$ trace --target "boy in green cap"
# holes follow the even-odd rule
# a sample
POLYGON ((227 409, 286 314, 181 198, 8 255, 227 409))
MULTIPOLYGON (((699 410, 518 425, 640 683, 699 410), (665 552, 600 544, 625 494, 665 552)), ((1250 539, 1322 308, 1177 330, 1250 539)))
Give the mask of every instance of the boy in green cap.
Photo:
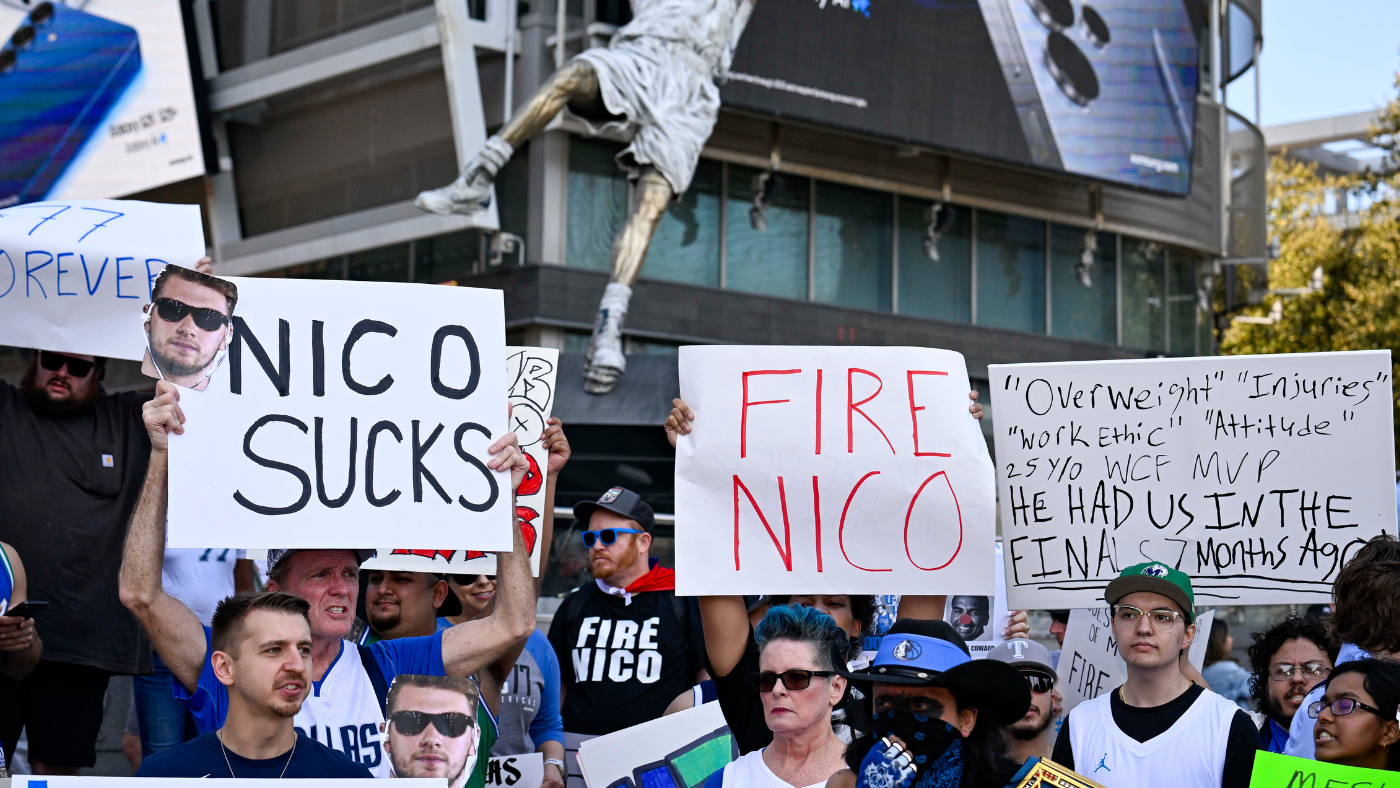
POLYGON ((1162 562, 1148 562, 1128 567, 1106 587, 1105 598, 1112 611, 1112 633, 1127 669, 1126 683, 1110 693, 1082 703, 1067 716, 1059 732, 1052 759, 1109 788, 1135 788, 1152 784, 1177 788, 1248 788, 1258 737, 1249 716, 1235 704, 1194 683, 1182 672, 1180 657, 1197 635, 1193 614, 1194 596, 1189 576, 1162 562))

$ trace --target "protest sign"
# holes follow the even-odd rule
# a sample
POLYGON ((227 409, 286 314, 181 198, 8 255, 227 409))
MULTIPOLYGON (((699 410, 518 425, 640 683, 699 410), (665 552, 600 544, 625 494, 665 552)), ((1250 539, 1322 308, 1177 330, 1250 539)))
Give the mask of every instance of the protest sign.
POLYGON ((1395 772, 1384 770, 1370 769, 1334 764, 1273 753, 1262 750, 1256 753, 1249 788, 1386 788, 1400 784, 1395 772))
POLYGON ((968 413, 970 385, 962 355, 946 350, 892 347, 691 346, 680 348, 679 375, 682 397, 697 415, 691 433, 679 438, 676 455, 676 521, 677 593, 684 595, 801 592, 880 593, 994 593, 994 475, 978 422, 968 413))
POLYGON ((234 278, 240 295, 228 357, 205 391, 180 390, 186 431, 170 440, 169 547, 318 548, 376 548, 389 532, 413 545, 468 544, 483 551, 512 549, 510 476, 487 469, 487 447, 507 430, 505 366, 497 360, 506 358, 501 291, 395 283, 234 278))
MULTIPOLYGON (((1116 689, 1126 681, 1126 666, 1118 650, 1118 643, 1112 629, 1110 608, 1072 609, 1066 629, 1057 671, 1059 679, 1057 686, 1063 698, 1062 720, 1080 703, 1116 689)), ((1196 617, 1197 635, 1188 652, 1188 660, 1198 672, 1202 669, 1207 642, 1215 611, 1211 610, 1196 617)))
POLYGON ((500 788, 540 788, 544 778, 544 757, 541 752, 489 758, 485 780, 485 785, 500 788))
MULTIPOLYGON (((559 352, 553 348, 509 347, 506 367, 511 409, 510 424, 530 462, 530 470, 517 492, 516 513, 521 522, 522 535, 530 555, 533 576, 539 577, 541 551, 539 543, 545 510, 547 462, 549 452, 540 440, 552 411, 559 352)), ((461 574, 496 574, 496 559, 494 554, 475 549, 437 549, 379 548, 376 556, 362 565, 365 570, 414 571, 461 574)))
POLYGON ((673 786, 677 788, 692 788, 739 756, 737 743, 728 728, 717 702, 711 702, 583 742, 578 750, 577 761, 589 788, 653 788, 657 786, 673 786))
POLYGON ((205 249, 199 206, 114 200, 75 200, 15 205, 0 211, 0 344, 139 361, 146 347, 140 327, 143 307, 149 303, 154 280, 168 262, 193 268, 205 249))
MULTIPOLYGON (((163 788, 340 788, 345 781, 341 779, 286 779, 240 778, 236 780, 228 778, 158 778, 32 775, 16 775, 11 778, 9 788, 149 788, 153 785, 159 785, 163 788), (183 783, 188 782, 189 786, 174 786, 176 782, 183 783), (275 784, 265 787, 260 784, 265 782, 275 784), (159 783, 153 783, 152 779, 158 779, 159 783)), ((409 778, 395 782, 395 788, 447 788, 446 778, 409 778)), ((8 781, 0 780, 0 786, 8 781)))
POLYGON ((974 659, 985 658, 989 652, 1004 641, 1004 633, 1009 620, 1009 612, 1006 608, 1002 544, 998 541, 995 552, 995 571, 996 583, 994 596, 953 594, 947 596, 944 619, 962 637, 974 659))
POLYGON ((1396 529, 1391 363, 1390 350, 1357 352, 990 366, 1003 535, 1007 552, 1008 605, 1012 608, 1073 608, 1100 605, 1104 586, 1126 566, 1157 560, 1191 576, 1198 603, 1270 604, 1326 601, 1341 564, 1369 538, 1396 529))

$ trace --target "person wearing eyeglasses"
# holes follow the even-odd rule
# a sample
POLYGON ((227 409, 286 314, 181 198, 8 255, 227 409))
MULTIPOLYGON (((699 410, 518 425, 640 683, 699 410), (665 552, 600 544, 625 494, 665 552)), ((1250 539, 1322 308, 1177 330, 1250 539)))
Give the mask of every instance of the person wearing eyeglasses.
POLYGON ((1059 695, 1055 685, 1059 678, 1050 663, 1052 655, 1043 645, 1027 639, 1012 639, 998 645, 987 654, 987 659, 1006 663, 1017 669, 1026 680, 1031 693, 1031 703, 1022 718, 1008 726, 1007 756, 1020 765, 1032 759, 1048 756, 1050 748, 1049 736, 1051 727, 1055 721, 1059 695))
MULTIPOLYGON (((30 598, 52 603, 35 624, 45 643, 41 661, 21 682, 0 674, 0 740, 12 750, 21 729, 27 730, 30 765, 38 775, 77 775, 82 767, 94 765, 106 691, 111 675, 151 673, 151 653, 136 619, 120 603, 117 590, 122 539, 142 486, 151 447, 140 414, 150 392, 104 390, 108 361, 94 355, 33 349, 19 386, 0 381, 0 537, 25 558, 30 598)), ((194 265, 198 270, 210 271, 207 257, 194 265)))
POLYGON ((1112 633, 1126 668, 1126 681, 1121 687, 1080 704, 1064 718, 1051 759, 1109 788, 1135 788, 1146 785, 1169 785, 1184 788, 1245 788, 1249 785, 1259 734, 1250 716, 1232 702, 1194 682, 1182 671, 1182 655, 1198 635, 1194 617, 1194 592, 1188 575, 1166 564, 1150 561, 1125 568, 1107 587, 1104 596, 1111 609, 1112 633))
POLYGON ((1250 691, 1263 718, 1260 725, 1260 748, 1273 753, 1282 753, 1288 738, 1289 725, 1308 693, 1329 675, 1337 656, 1338 645, 1328 628, 1320 622, 1291 616, 1267 630, 1253 633, 1253 643, 1246 649, 1251 665, 1250 691))
POLYGON ((153 362, 153 369, 142 368, 146 373, 184 387, 202 391, 209 383, 220 353, 227 347, 233 336, 232 316, 238 298, 236 285, 231 282, 178 266, 167 266, 157 278, 152 291, 152 303, 146 307, 147 317, 144 327, 147 334, 149 361, 153 362))
POLYGON ((435 676, 401 675, 393 683, 388 698, 385 747, 392 765, 394 778, 446 778, 448 788, 461 788, 469 782, 477 762, 490 757, 482 752, 481 730, 475 722, 480 703, 476 684, 469 679, 435 676))
POLYGON ((1400 725, 1397 721, 1397 709, 1400 705, 1400 663, 1391 660, 1363 659, 1338 665, 1327 680, 1322 698, 1307 705, 1306 714, 1315 721, 1314 737, 1317 760, 1349 766, 1379 770, 1400 771, 1400 725))
POLYGON ((227 714, 220 728, 144 758, 136 777, 197 778, 372 778, 370 770, 295 728, 294 721, 312 690, 312 636, 308 601, 284 592, 242 593, 220 601, 213 615, 211 633, 211 672, 227 693, 227 714))
POLYGON ((650 556, 654 515, 650 506, 631 490, 614 486, 596 500, 581 502, 574 507, 574 517, 584 528, 580 538, 586 546, 594 580, 569 595, 557 610, 547 637, 561 666, 563 723, 567 742, 609 733, 660 717, 676 697, 704 679, 704 638, 696 600, 675 597, 675 572, 650 556))

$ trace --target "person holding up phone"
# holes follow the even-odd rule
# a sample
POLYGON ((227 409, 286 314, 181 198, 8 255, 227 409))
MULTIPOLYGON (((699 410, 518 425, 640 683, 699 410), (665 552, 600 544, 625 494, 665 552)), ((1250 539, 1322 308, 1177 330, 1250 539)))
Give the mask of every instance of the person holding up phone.
POLYGON ((17 682, 29 675, 39 661, 42 650, 42 641, 34 629, 33 612, 17 608, 31 608, 35 606, 25 604, 27 599, 27 580, 23 565, 15 548, 4 542, 0 542, 0 672, 17 682))

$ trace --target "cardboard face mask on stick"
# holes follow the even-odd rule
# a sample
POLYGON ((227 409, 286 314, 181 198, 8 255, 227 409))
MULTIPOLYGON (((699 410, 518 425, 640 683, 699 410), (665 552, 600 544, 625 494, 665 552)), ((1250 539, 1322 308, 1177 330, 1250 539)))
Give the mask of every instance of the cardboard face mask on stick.
POLYGON ((144 307, 145 319, 143 327, 147 347, 142 364, 142 372, 148 376, 170 381, 183 387, 203 392, 224 359, 233 333, 233 312, 238 296, 237 286, 232 282, 175 265, 167 265, 155 281, 152 302, 144 307))
POLYGON ((469 678, 440 676, 400 675, 395 679, 388 695, 384 746, 393 768, 394 777, 447 779, 448 788, 460 788, 468 782, 479 759, 490 755, 480 752, 481 729, 478 724, 479 695, 475 683, 469 678))

